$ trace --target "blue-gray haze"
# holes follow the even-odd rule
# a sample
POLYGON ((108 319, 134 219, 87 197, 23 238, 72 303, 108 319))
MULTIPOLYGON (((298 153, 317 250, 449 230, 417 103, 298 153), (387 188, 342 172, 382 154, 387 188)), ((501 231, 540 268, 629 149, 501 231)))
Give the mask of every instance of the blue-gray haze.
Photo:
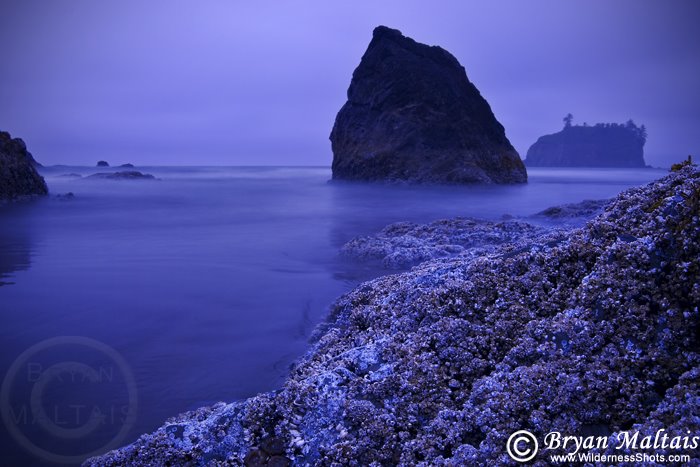
POLYGON ((421 42, 440 45, 455 54, 493 108, 522 157, 538 136, 559 130, 563 115, 572 111, 576 123, 623 122, 630 118, 648 127, 647 162, 662 167, 700 149, 700 86, 696 85, 700 68, 700 3, 690 0, 478 1, 292 1, 288 2, 176 1, 0 0, 0 128, 24 138, 39 162, 93 165, 97 159, 153 165, 329 165, 331 157, 328 137, 335 115, 344 101, 351 74, 378 23, 394 27, 421 42))

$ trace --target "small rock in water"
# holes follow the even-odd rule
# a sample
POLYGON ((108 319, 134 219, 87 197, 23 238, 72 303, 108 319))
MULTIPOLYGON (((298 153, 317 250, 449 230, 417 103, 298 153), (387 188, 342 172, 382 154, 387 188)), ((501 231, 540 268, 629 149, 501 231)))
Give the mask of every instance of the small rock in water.
POLYGON ((548 208, 534 215, 533 217, 545 217, 553 219, 557 219, 581 217, 591 217, 594 215, 599 213, 611 200, 585 200, 581 202, 561 205, 548 208))
POLYGON ((122 172, 106 173, 98 173, 91 175, 85 178, 96 178, 118 180, 128 180, 151 179, 156 179, 153 175, 149 174, 145 174, 138 171, 120 171, 122 172))
POLYGON ((75 197, 74 193, 70 192, 63 194, 57 194, 56 197, 58 200, 65 201, 70 200, 75 198, 75 197))

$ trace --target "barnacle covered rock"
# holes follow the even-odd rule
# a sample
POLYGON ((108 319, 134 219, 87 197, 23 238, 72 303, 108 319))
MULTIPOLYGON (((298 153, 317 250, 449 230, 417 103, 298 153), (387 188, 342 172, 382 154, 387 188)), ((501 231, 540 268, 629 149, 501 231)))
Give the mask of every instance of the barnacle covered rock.
POLYGON ((409 222, 400 222, 389 225, 374 235, 356 237, 341 247, 341 256, 354 261, 380 263, 386 269, 404 269, 427 260, 457 256, 466 260, 493 252, 496 248, 507 249, 520 248, 548 234, 553 239, 566 237, 566 233, 560 230, 579 226, 600 212, 611 200, 586 200, 577 203, 554 206, 521 220, 511 219, 497 222, 463 217, 439 220, 426 224, 417 224, 409 222))
MULTIPOLYGON (((504 447, 509 434, 525 428, 541 437, 550 431, 607 436, 633 428, 649 433, 662 427, 672 432, 697 434, 700 427, 700 335, 700 172, 689 165, 652 184, 623 192, 586 226, 566 233, 544 234, 525 244, 504 246, 479 257, 438 259, 426 262, 405 273, 382 277, 364 284, 339 299, 313 348, 298 362, 281 390, 231 404, 221 404, 176 417, 152 434, 145 435, 131 445, 88 461, 87 465, 256 465, 290 461, 296 465, 490 465, 510 462, 504 447), (275 455, 264 450, 272 438, 278 447, 275 455)), ((536 459, 546 463, 548 454, 541 452, 536 459)), ((698 450, 687 452, 698 463, 698 450)))
POLYGON ((400 222, 389 225, 375 235, 358 237, 346 243, 341 249, 341 255, 354 260, 365 261, 379 261, 386 269, 398 269, 410 267, 426 260, 456 256, 471 257, 482 255, 506 243, 530 241, 544 233, 547 229, 524 222, 512 220, 508 221, 494 222, 468 218, 442 219, 428 224, 416 224, 408 222, 400 222))

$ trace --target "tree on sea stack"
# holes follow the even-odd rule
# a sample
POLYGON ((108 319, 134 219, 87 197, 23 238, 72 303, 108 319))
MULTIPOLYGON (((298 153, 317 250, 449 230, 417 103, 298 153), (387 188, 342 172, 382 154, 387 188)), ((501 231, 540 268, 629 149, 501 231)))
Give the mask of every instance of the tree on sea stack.
POLYGON ((572 126, 573 116, 571 113, 568 113, 563 119, 563 120, 565 124, 565 128, 568 128, 572 126))

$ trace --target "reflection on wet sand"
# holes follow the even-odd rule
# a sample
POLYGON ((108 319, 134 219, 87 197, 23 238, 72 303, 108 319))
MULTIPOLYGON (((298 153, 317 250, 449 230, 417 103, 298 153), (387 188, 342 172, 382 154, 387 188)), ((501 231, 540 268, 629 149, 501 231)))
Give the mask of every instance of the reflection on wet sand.
POLYGON ((2 219, 0 226, 0 286, 6 286, 14 283, 13 279, 15 272, 29 269, 31 263, 32 249, 32 237, 28 227, 26 217, 22 214, 32 207, 25 205, 17 205, 13 206, 4 206, 0 211, 0 215, 2 219))

